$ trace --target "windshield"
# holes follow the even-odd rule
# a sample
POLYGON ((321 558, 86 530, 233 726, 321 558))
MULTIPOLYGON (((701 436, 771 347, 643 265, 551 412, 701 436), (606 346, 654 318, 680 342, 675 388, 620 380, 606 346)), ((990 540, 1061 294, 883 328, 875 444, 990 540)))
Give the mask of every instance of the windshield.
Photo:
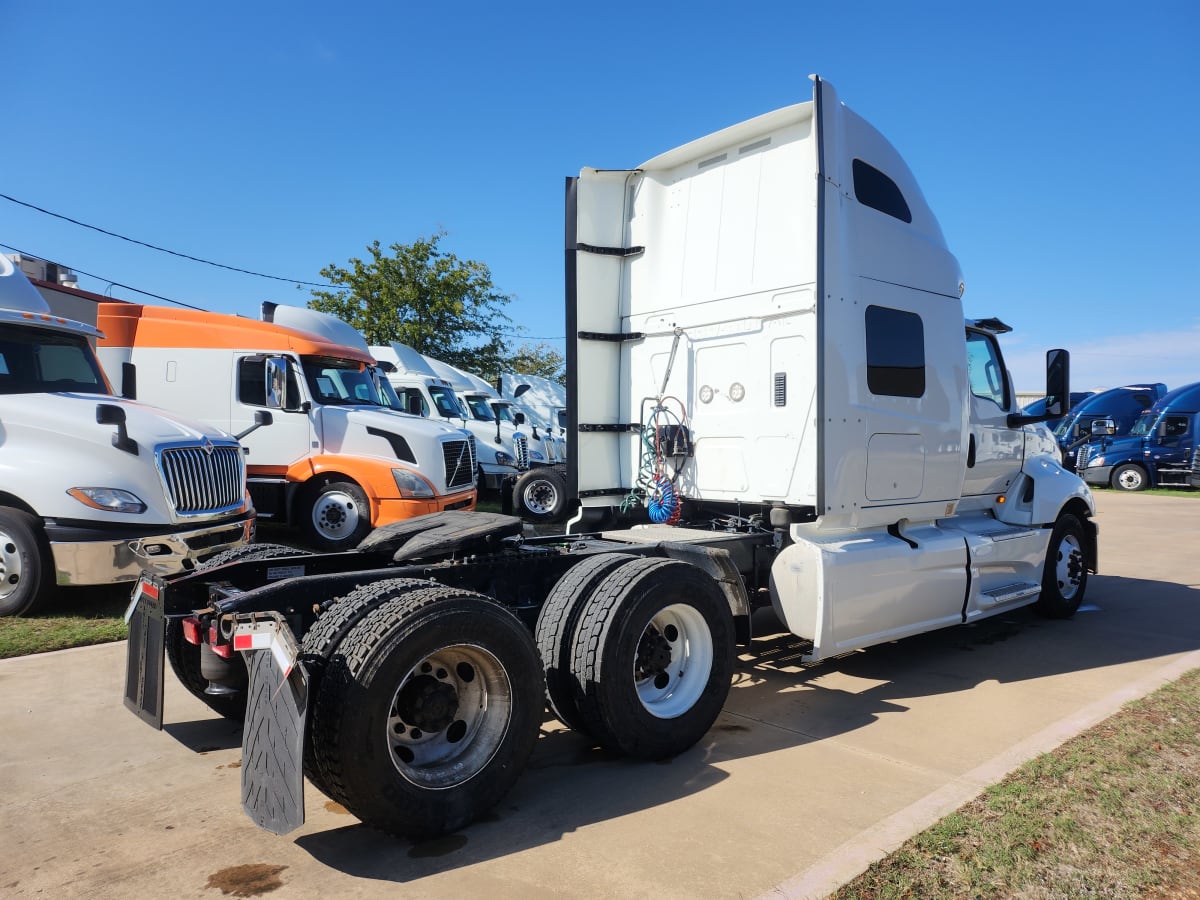
POLYGON ((389 386, 382 393, 379 379, 371 377, 373 370, 354 360, 325 357, 304 356, 302 360, 302 370, 314 401, 326 405, 355 405, 382 406, 395 409, 402 409, 399 400, 389 386))
POLYGON ((71 392, 109 395, 110 391, 86 337, 30 327, 0 325, 0 394, 71 392))
POLYGON ((457 398, 451 389, 436 385, 429 385, 429 392, 440 416, 448 418, 465 418, 465 414, 457 398))
POLYGON ((472 418, 476 420, 491 422, 495 421, 496 417, 489 402, 489 398, 477 395, 472 395, 464 398, 468 410, 472 418))
POLYGON ((1129 433, 1132 436, 1144 437, 1152 433, 1155 423, 1155 416, 1150 413, 1144 413, 1137 418, 1129 433))

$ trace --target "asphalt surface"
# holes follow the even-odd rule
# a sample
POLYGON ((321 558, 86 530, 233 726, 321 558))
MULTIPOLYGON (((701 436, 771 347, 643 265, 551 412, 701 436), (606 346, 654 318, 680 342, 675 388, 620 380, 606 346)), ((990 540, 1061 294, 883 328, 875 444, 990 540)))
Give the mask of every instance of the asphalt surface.
POLYGON ((799 664, 797 641, 785 634, 763 636, 739 663, 729 701, 714 728, 694 749, 663 764, 646 764, 611 757, 548 721, 529 768, 492 815, 456 834, 420 845, 387 837, 363 826, 311 787, 306 793, 307 824, 286 838, 259 831, 240 813, 240 730, 217 718, 167 675, 166 730, 156 733, 123 708, 124 643, 0 661, 0 897, 520 897, 821 897, 1010 770, 1107 716, 1123 704, 1200 665, 1200 499, 1102 493, 1098 495, 1102 574, 1092 577, 1084 607, 1071 622, 1050 622, 1022 609, 979 624, 925 635, 808 667, 799 664))

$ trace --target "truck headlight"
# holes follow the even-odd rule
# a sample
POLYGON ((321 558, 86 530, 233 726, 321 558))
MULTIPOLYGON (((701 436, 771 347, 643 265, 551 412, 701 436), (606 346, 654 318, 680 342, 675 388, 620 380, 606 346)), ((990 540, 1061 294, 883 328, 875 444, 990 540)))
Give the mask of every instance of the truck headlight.
POLYGON ((147 508, 145 503, 132 493, 124 490, 104 487, 74 487, 67 490, 68 494, 85 505, 93 509, 111 512, 139 514, 145 512, 147 508))
POLYGON ((1088 460, 1086 467, 1101 466, 1105 465, 1105 459, 1102 454, 1101 456, 1093 457, 1088 460))
POLYGON ((529 452, 530 458, 540 462, 544 461, 544 457, 542 453, 536 450, 531 449, 529 452))
POLYGON ((497 451, 495 455, 495 463, 498 465, 516 467, 516 460, 510 455, 501 451, 497 451))
POLYGON ((428 499, 436 496, 434 489, 425 479, 410 470, 397 468, 391 471, 401 497, 407 499, 428 499))

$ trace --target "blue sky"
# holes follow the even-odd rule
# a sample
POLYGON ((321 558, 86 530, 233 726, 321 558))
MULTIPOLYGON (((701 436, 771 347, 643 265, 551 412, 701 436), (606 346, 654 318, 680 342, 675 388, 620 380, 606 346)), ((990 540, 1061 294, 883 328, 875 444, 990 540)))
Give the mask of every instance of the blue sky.
MULTIPOLYGON (((563 179, 585 166, 626 168, 703 134, 812 95, 807 75, 816 71, 835 85, 842 99, 882 131, 908 160, 965 271, 967 315, 998 316, 1015 328, 1004 346, 1019 390, 1039 390, 1044 349, 1070 348, 1075 389, 1143 381, 1200 381, 1200 186, 1195 174, 1200 136, 1200 5, 1190 2, 843 2, 578 4, 565 3, 213 2, 205 4, 7 0, 0 67, 8 108, 0 154, 0 192, 115 232, 221 263, 298 280, 319 281, 319 268, 363 255, 370 241, 406 243, 444 228, 444 250, 489 264, 498 288, 516 298, 507 311, 528 340, 563 338, 563 179)), ((0 242, 96 274, 79 286, 104 294, 111 280, 213 310, 256 316, 262 299, 302 305, 310 295, 291 284, 227 272, 128 244, 0 200, 0 242)), ((110 289, 120 299, 145 299, 123 288, 110 289)))

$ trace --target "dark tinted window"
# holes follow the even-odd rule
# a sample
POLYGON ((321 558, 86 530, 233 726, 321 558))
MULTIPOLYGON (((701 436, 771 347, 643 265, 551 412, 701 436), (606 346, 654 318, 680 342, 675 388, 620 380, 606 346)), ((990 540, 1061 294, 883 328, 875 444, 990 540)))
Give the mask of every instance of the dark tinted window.
POLYGON ((869 305, 866 312, 866 341, 868 389, 874 394, 907 397, 921 397, 925 391, 925 358, 922 320, 916 313, 869 305))
POLYGON ((86 338, 81 336, 28 326, 0 325, 0 394, 68 392, 108 394, 108 390, 86 338))
POLYGON ((909 224, 912 220, 911 212, 898 186, 890 177, 861 160, 855 159, 853 163, 853 175, 855 198, 863 204, 909 224))

